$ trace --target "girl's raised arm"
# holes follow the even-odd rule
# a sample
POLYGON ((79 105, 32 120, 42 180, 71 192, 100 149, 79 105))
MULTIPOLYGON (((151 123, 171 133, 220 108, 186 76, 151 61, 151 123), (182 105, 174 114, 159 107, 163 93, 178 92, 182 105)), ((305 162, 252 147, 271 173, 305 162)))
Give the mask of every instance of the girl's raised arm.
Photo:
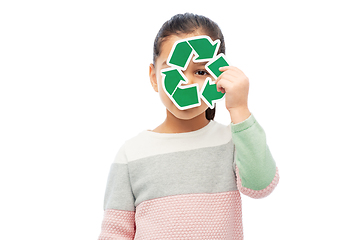
POLYGON ((244 194, 254 198, 261 198, 270 194, 276 186, 279 180, 279 176, 277 168, 266 141, 265 133, 263 129, 256 120, 252 114, 251 114, 249 118, 242 122, 237 124, 231 124, 232 137, 235 147, 235 156, 236 172, 238 189, 244 194))

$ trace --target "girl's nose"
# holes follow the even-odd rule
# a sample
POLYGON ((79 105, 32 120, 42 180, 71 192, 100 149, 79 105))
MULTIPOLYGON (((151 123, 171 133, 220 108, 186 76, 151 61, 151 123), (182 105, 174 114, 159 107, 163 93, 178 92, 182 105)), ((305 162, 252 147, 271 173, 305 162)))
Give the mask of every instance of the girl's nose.
POLYGON ((194 83, 195 83, 193 77, 191 76, 190 75, 187 71, 185 71, 183 72, 186 78, 187 82, 188 83, 182 82, 181 86, 182 85, 190 85, 194 83))
POLYGON ((188 82, 184 85, 190 85, 195 83, 192 78, 187 77, 188 82))

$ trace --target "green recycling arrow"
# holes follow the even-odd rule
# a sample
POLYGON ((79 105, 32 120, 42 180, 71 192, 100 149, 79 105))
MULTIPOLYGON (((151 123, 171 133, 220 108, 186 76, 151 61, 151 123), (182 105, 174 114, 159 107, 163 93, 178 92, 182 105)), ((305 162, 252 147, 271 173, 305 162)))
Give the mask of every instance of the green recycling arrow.
POLYGON ((181 86, 182 82, 187 84, 188 80, 181 70, 186 70, 193 54, 194 55, 193 62, 208 62, 205 66, 206 70, 216 79, 223 73, 218 68, 225 66, 229 66, 224 54, 215 55, 217 54, 220 44, 220 40, 218 39, 213 42, 209 36, 197 36, 192 38, 182 39, 175 42, 167 59, 167 63, 170 67, 161 71, 162 75, 162 83, 166 93, 175 105, 181 110, 192 108, 201 105, 200 98, 211 108, 214 108, 214 103, 224 98, 224 94, 217 91, 216 84, 210 78, 206 78, 200 93, 198 90, 198 84, 193 84, 186 86, 181 86))
POLYGON ((201 91, 201 97, 204 101, 210 108, 214 108, 215 104, 214 106, 215 103, 223 98, 225 94, 217 91, 217 87, 215 83, 215 82, 212 81, 211 78, 206 78, 201 91))
POLYGON ((215 57, 215 58, 208 62, 205 66, 206 70, 216 79, 223 73, 219 70, 220 67, 229 66, 229 65, 226 59, 225 60, 225 55, 222 53, 221 53, 215 57))
POLYGON ((193 61, 195 62, 206 61, 207 61, 213 58, 216 54, 219 48, 220 44, 220 40, 217 40, 213 42, 210 37, 206 36, 205 38, 196 38, 188 41, 192 48, 197 54, 193 61))
POLYGON ((165 92, 172 101, 180 110, 184 110, 190 108, 198 106, 201 104, 200 99, 198 93, 198 84, 193 84, 186 86, 181 86, 182 83, 187 83, 188 80, 181 70, 172 68, 162 69, 161 73, 163 74, 163 81, 162 81, 165 92))
POLYGON ((183 75, 181 73, 178 69, 169 69, 161 72, 165 75, 164 78, 164 87, 166 91, 169 95, 172 95, 179 84, 179 83, 183 81, 186 82, 183 75))
POLYGON ((200 100, 198 94, 198 87, 197 85, 193 86, 190 85, 189 87, 178 87, 173 94, 173 98, 177 104, 177 107, 182 110, 190 108, 201 105, 200 100))
POLYGON ((179 41, 174 44, 168 59, 167 63, 169 66, 173 66, 180 67, 184 71, 187 67, 191 58, 193 49, 192 48, 187 41, 179 41))
POLYGON ((192 56, 194 54, 195 56, 193 60, 195 62, 203 62, 208 61, 215 57, 218 50, 220 46, 220 40, 218 39, 214 41, 208 36, 197 36, 189 38, 185 39, 182 39, 175 42, 172 48, 168 59, 167 60, 167 64, 174 67, 179 68, 182 70, 186 70, 192 56))

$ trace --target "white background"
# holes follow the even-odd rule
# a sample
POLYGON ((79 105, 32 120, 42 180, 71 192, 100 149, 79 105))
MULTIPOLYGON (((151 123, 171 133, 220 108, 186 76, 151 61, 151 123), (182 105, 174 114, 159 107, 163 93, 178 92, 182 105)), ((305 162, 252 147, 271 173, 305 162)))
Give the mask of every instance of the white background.
MULTIPOLYGON (((82 1, 78 0, 50 1, 5 1, 0 2, 0 161, 0 239, 95 239, 99 236, 103 212, 103 200, 108 171, 117 151, 124 141, 145 129, 153 129, 164 120, 165 110, 157 94, 150 87, 147 68, 152 60, 153 39, 163 23, 176 13, 191 12, 207 16, 219 24, 225 37, 228 58, 231 63, 243 70, 250 80, 249 108, 266 132, 268 144, 280 171, 280 183, 272 195, 260 201, 243 196, 243 216, 245 239, 359 239, 359 180, 358 176, 360 135, 359 120, 360 15, 357 1, 324 1, 314 0, 292 1, 181 1, 177 3, 169 1, 82 1)), ((222 101, 217 107, 217 121, 228 125, 230 119, 222 101)))

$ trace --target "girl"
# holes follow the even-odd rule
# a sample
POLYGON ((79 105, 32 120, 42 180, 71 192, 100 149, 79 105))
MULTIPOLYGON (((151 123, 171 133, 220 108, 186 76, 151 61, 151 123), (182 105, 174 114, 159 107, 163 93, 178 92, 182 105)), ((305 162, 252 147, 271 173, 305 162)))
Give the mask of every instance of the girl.
MULTIPOLYGON (((225 46, 223 36, 217 24, 203 16, 186 13, 176 15, 163 24, 155 39, 153 60, 149 73, 151 85, 159 95, 166 108, 166 120, 152 131, 144 131, 124 144, 119 150, 111 167, 107 184, 104 203, 104 217, 99 239, 243 239, 241 200, 240 192, 253 198, 261 198, 270 194, 278 183, 279 177, 275 163, 266 143, 265 133, 248 108, 247 102, 249 81, 242 71, 233 66, 219 68, 222 73, 216 81, 218 91, 225 93, 225 104, 231 118, 230 126, 224 126, 214 121, 215 109, 211 109, 202 101, 201 105, 187 110, 179 110, 165 93, 161 83, 162 79, 161 70, 169 67, 166 62, 173 45, 177 40, 202 35, 210 36, 213 40, 220 39, 221 43, 218 53, 225 53, 225 46)), ((189 84, 198 83, 200 88, 207 77, 211 77, 202 64, 191 61, 184 72, 189 84)))

